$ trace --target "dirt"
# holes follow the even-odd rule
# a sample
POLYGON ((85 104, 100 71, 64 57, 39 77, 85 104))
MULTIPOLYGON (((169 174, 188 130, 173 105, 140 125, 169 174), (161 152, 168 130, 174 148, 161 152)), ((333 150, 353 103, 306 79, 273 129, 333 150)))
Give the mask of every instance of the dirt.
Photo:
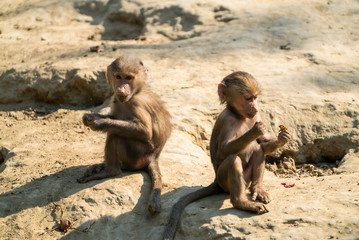
POLYGON ((250 73, 262 84, 263 92, 259 99, 260 113, 272 136, 278 135, 280 125, 286 126, 292 135, 292 140, 283 148, 268 156, 264 184, 273 199, 268 205, 269 213, 261 215, 233 209, 227 194, 209 197, 189 205, 183 213, 175 239, 358 239, 359 230, 359 92, 358 1, 293 1, 206 1, 119 1, 97 0, 92 1, 72 0, 2 0, 0 4, 0 129, 0 211, 0 239, 161 239, 172 206, 182 196, 212 182, 214 177, 208 150, 211 131, 216 118, 224 106, 220 104, 217 95, 217 84, 232 71, 242 70, 250 73), (147 213, 147 206, 151 181, 145 172, 126 172, 117 177, 81 184, 75 182, 89 165, 102 162, 105 137, 103 133, 91 131, 81 121, 83 113, 107 111, 111 91, 105 79, 106 66, 122 53, 140 56, 151 75, 150 89, 162 98, 172 116, 173 132, 161 155, 160 164, 163 179, 162 212, 154 218, 147 213), (58 210, 54 209, 54 203, 62 207, 64 213, 62 217, 73 224, 67 232, 60 231, 58 210), (281 183, 294 184, 286 189, 281 183))

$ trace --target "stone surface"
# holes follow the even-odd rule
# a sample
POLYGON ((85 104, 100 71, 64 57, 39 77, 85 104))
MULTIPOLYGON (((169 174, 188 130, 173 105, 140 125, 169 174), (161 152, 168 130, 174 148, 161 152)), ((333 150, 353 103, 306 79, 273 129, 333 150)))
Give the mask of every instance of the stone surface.
POLYGON ((356 239, 359 234, 359 191, 358 154, 359 128, 358 42, 359 31, 357 22, 359 1, 273 1, 179 1, 111 1, 3 0, 0 4, 0 44, 3 48, 0 54, 0 145, 2 162, 0 168, 0 226, 0 239, 161 239, 172 206, 182 196, 212 182, 214 177, 208 150, 211 131, 216 118, 224 106, 220 105, 217 95, 217 84, 229 73, 239 70, 247 71, 256 77, 264 89, 259 99, 261 114, 270 134, 277 135, 281 124, 285 125, 292 134, 292 141, 267 158, 274 167, 265 173, 264 185, 274 200, 268 204, 269 213, 260 215, 233 209, 227 194, 205 198, 187 206, 182 215, 176 239, 356 239), (162 212, 153 218, 146 212, 151 183, 148 175, 143 172, 126 172, 117 177, 81 184, 76 182, 88 165, 102 162, 105 134, 88 130, 81 122, 83 113, 108 111, 110 91, 105 78, 106 66, 121 54, 133 54, 141 58, 151 74, 150 89, 161 97, 172 116, 173 133, 161 155, 160 163, 163 179, 162 212), (87 232, 72 229, 65 233, 56 230, 61 211, 54 208, 53 201, 64 209, 63 217, 73 222, 73 227, 87 232), (284 189, 282 182, 296 186, 284 189), (286 171, 281 175, 272 173, 282 169, 286 171), (330 164, 336 165, 329 169, 324 166, 330 164), (300 171, 307 171, 308 175, 301 175, 300 171), (293 160, 296 165, 296 176, 294 172, 293 160))

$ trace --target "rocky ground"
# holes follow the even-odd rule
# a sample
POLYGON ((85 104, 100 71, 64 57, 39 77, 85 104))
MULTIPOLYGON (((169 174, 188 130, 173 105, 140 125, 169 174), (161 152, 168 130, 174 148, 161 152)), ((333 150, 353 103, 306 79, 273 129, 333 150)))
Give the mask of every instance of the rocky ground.
POLYGON ((271 212, 261 215, 233 209, 226 194, 206 198, 189 205, 183 213, 175 239, 358 239, 359 233, 359 110, 359 44, 359 2, 354 0, 302 1, 287 0, 245 1, 168 1, 46 0, 1 0, 0 7, 0 130, 0 234, 0 239, 161 239, 171 208, 180 197, 212 182, 214 177, 208 150, 209 139, 216 117, 223 108, 217 97, 217 85, 223 77, 236 70, 247 71, 256 77, 263 87, 263 93, 259 100, 263 119, 272 135, 278 134, 280 124, 286 125, 292 135, 292 140, 283 148, 267 158, 267 168, 264 185, 274 199, 268 206, 271 212), (132 54, 141 58, 151 73, 150 89, 161 97, 172 116, 173 132, 161 156, 160 165, 164 182, 162 203, 163 211, 153 218, 146 210, 151 183, 148 175, 143 172, 126 172, 115 178, 81 184, 75 181, 89 165, 103 161, 104 133, 93 132, 82 124, 81 118, 84 113, 106 111, 111 91, 105 79, 105 67, 121 54, 132 54), (61 215, 60 207, 55 208, 55 204, 62 207, 64 218, 71 221, 73 229, 63 233, 57 228, 61 215))

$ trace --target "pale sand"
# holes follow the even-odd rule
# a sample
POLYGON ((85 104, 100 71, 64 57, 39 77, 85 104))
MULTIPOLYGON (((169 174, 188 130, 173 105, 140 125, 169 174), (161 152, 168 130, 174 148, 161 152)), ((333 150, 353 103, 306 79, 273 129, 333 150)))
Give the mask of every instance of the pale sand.
POLYGON ((359 162, 358 158, 359 124, 358 106, 359 98, 359 1, 296 1, 292 0, 240 1, 231 0, 220 6, 218 1, 168 1, 162 2, 141 0, 109 5, 109 1, 96 0, 91 4, 79 1, 32 0, 2 0, 0 4, 0 104, 0 148, 5 161, 0 168, 0 239, 161 239, 172 206, 181 196, 213 182, 214 175, 207 149, 212 128, 216 117, 223 108, 218 102, 217 85, 223 77, 236 70, 247 71, 256 77, 263 87, 263 93, 260 99, 261 115, 272 135, 278 134, 278 124, 284 124, 293 135, 291 142, 272 156, 279 157, 283 151, 291 153, 298 162, 307 160, 320 161, 324 158, 340 161, 344 154, 341 165, 334 169, 335 174, 318 177, 297 176, 283 179, 266 170, 264 185, 274 199, 268 206, 271 212, 261 215, 233 209, 226 194, 206 198, 188 206, 182 216, 175 239, 359 239, 359 162), (173 133, 161 156, 160 165, 164 183, 162 203, 163 211, 153 218, 147 212, 150 184, 149 176, 142 172, 125 173, 118 177, 82 184, 76 182, 88 165, 102 162, 105 134, 91 131, 82 125, 81 117, 84 112, 106 110, 108 102, 95 108, 65 105, 74 102, 94 104, 104 101, 110 94, 103 76, 106 66, 120 54, 132 54, 140 57, 151 73, 151 89, 163 99, 172 116, 173 133), (55 230, 60 211, 55 211, 52 200, 63 207, 65 218, 74 222, 73 227, 84 229, 94 223, 88 233, 72 230, 66 233, 55 230), (99 46, 105 51, 97 53, 88 51, 92 46, 99 46), (281 182, 296 183, 294 188, 283 188, 281 182), (131 24, 122 23, 125 15, 131 24), (62 105, 55 107, 43 101, 62 105))

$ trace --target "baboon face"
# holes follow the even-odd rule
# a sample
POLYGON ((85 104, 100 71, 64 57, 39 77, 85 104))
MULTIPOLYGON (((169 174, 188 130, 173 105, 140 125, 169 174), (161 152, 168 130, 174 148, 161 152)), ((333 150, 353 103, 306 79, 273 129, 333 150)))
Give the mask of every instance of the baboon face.
POLYGON ((233 95, 229 104, 233 106, 240 115, 247 118, 252 118, 257 114, 258 110, 257 97, 258 99, 258 93, 253 93, 255 94, 249 93, 243 94, 239 93, 234 96, 233 95))
POLYGON ((126 102, 128 101, 145 86, 148 77, 147 70, 143 65, 142 61, 136 57, 130 56, 122 56, 114 61, 107 69, 107 78, 109 82, 112 87, 117 98, 122 102, 126 102))
POLYGON ((114 74, 113 79, 113 85, 114 91, 118 99, 122 102, 126 102, 130 100, 135 91, 134 90, 134 83, 135 77, 131 74, 127 74, 118 72, 114 74))

